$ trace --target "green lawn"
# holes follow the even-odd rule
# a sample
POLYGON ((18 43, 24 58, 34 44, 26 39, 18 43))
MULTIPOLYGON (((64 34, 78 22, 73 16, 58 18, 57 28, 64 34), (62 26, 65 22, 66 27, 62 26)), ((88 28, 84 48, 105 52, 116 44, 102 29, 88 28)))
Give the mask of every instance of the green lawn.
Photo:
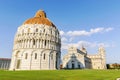
POLYGON ((48 70, 32 71, 2 71, 1 69, 0 74, 0 80, 116 80, 116 78, 120 77, 120 70, 48 70))

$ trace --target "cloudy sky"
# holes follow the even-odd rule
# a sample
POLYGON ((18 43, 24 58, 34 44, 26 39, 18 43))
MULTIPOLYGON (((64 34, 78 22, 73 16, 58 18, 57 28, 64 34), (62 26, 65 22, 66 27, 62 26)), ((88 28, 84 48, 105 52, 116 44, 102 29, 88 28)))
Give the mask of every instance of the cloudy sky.
POLYGON ((62 43, 62 56, 67 53, 68 46, 75 46, 79 48, 80 49, 82 45, 86 48, 89 54, 93 54, 97 53, 99 46, 104 46, 106 50, 106 57, 107 63, 120 63, 120 36, 119 38, 120 32, 120 0, 11 0, 13 1, 7 0, 0 0, 0 57, 6 57, 10 58, 12 53, 13 44, 14 38, 14 36, 18 27, 18 26, 22 25, 25 20, 34 16, 36 12, 37 11, 41 9, 45 11, 47 13, 47 17, 55 24, 60 31, 62 43))

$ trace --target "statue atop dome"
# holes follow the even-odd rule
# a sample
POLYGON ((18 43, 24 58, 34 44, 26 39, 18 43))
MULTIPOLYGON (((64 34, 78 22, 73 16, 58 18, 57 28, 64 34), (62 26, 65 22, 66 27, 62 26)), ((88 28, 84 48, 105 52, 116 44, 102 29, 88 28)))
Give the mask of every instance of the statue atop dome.
POLYGON ((42 10, 40 10, 36 12, 35 17, 39 17, 46 18, 46 13, 42 10))

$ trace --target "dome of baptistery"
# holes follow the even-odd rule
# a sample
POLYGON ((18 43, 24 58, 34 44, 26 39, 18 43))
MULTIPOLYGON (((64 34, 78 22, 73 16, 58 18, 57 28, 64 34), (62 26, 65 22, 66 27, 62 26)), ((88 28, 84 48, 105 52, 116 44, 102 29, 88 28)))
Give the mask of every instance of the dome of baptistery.
POLYGON ((46 14, 44 11, 41 10, 37 12, 34 17, 29 19, 24 22, 24 24, 43 24, 47 25, 51 27, 55 27, 55 26, 52 22, 47 19, 46 14))
POLYGON ((58 29, 56 27, 47 17, 45 12, 41 10, 38 10, 34 17, 27 20, 20 26, 19 26, 16 34, 14 40, 14 45, 13 49, 12 60, 10 68, 10 70, 44 70, 55 69, 59 69, 60 60, 61 56, 61 41, 58 29))

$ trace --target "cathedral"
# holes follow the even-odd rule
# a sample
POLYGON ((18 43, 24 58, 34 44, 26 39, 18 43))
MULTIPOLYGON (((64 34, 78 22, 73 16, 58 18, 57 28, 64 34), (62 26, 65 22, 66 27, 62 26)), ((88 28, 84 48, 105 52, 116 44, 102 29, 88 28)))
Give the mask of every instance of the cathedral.
POLYGON ((19 26, 17 31, 15 35, 14 42, 13 50, 12 54, 12 58, 10 68, 10 70, 54 70, 59 69, 60 62, 61 56, 61 41, 59 32, 57 28, 47 17, 46 13, 44 11, 40 10, 37 12, 36 12, 35 16, 27 20, 20 26, 19 26))
POLYGON ((63 60, 63 68, 66 69, 106 69, 106 65, 105 54, 105 49, 102 47, 101 46, 98 50, 98 53, 93 55, 89 55, 84 47, 83 46, 80 50, 75 47, 71 47, 68 49, 68 53, 64 56, 62 62, 63 60))

